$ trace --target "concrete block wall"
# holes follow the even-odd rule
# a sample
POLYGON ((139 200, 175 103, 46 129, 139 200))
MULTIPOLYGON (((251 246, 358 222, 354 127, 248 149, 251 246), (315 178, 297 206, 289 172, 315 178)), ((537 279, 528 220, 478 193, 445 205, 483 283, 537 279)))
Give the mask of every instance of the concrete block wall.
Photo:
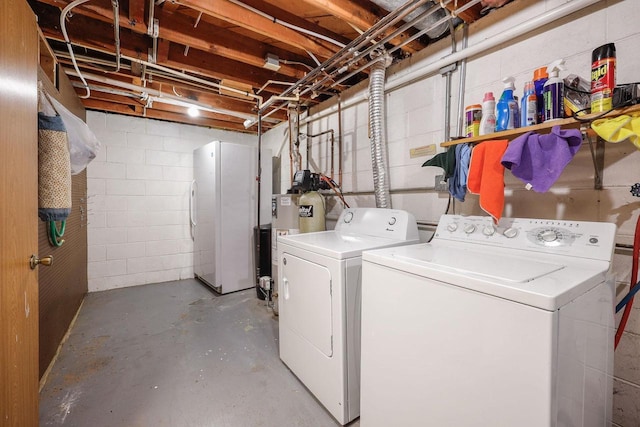
MULTIPOLYGON (((516 93, 520 98, 525 81, 532 79, 534 69, 564 57, 568 68, 561 76, 572 73, 590 79, 591 51, 602 44, 613 42, 617 49, 617 83, 640 81, 640 57, 636 48, 640 43, 640 9, 637 0, 603 0, 568 16, 468 59, 466 84, 463 106, 480 103, 485 92, 493 91, 497 99, 503 90, 502 78, 511 75, 516 78, 516 93)), ((435 223, 448 207, 448 195, 434 191, 435 176, 443 173, 439 167, 420 167, 430 156, 411 158, 409 149, 427 146, 439 152, 445 151, 439 144, 444 140, 445 79, 438 73, 421 77, 422 70, 450 53, 450 39, 444 39, 400 65, 391 66, 387 71, 387 86, 394 88, 386 92, 386 136, 392 207, 410 211, 423 223, 435 223), (400 79, 415 75, 408 84, 394 85, 400 79)), ((505 175, 505 216, 614 222, 618 228, 617 243, 631 244, 636 221, 640 214, 640 199, 629 194, 630 186, 640 180, 640 152, 629 141, 605 146, 604 190, 594 190, 594 171, 589 146, 585 143, 550 191, 543 194, 525 190, 524 184, 507 171, 505 175)), ((342 94, 342 133, 337 135, 343 142, 342 186, 350 206, 375 206, 368 129, 368 109, 365 96, 366 84, 342 94)), ((640 424, 640 302, 636 304, 615 357, 614 421, 616 426, 635 427, 640 424)), ((516 0, 470 27, 468 44, 471 46, 570 2, 563 0, 516 0)), ((267 133, 264 139, 265 145, 280 153, 282 162, 281 192, 289 188, 291 175, 286 127, 282 126, 267 133)), ((300 131, 315 134, 331 129, 339 130, 336 104, 328 103, 315 110, 300 131)), ((328 142, 320 138, 312 141, 309 163, 314 171, 328 174, 330 164, 328 142)), ((629 250, 617 249, 613 266, 621 293, 630 280, 631 259, 629 250)), ((477 196, 468 194, 464 203, 455 202, 449 212, 486 215, 479 207, 477 196)), ((456 135, 459 70, 453 73, 451 135, 456 135)), ((327 197, 329 227, 342 209, 335 197, 327 197)), ((304 141, 299 147, 306 165, 304 141)))
POLYGON ((189 218, 189 195, 193 172, 192 153, 194 149, 214 140, 222 140, 240 143, 255 144, 258 139, 251 135, 147 119, 87 111, 87 123, 103 145, 97 157, 88 167, 88 275, 90 292, 193 277, 193 244, 190 233, 189 218))

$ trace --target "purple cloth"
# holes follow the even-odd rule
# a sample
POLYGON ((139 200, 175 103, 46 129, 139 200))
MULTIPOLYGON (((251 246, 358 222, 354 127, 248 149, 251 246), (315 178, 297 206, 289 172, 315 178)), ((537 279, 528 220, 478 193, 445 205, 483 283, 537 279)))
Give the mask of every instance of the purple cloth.
POLYGON ((544 135, 529 132, 522 135, 510 142, 502 158, 502 165, 506 168, 511 170, 512 174, 521 180, 526 184, 530 184, 533 190, 537 192, 546 192, 556 181, 566 166, 572 159, 582 144, 581 132, 576 129, 563 130, 558 126, 554 126, 550 134, 544 135))

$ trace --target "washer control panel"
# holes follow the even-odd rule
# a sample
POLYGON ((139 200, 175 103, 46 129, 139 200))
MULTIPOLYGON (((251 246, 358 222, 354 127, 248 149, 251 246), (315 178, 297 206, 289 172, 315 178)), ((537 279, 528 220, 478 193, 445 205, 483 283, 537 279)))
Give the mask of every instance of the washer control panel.
POLYGON ((565 253, 577 256, 583 256, 596 259, 609 259, 613 250, 616 226, 612 223, 556 220, 519 218, 502 218, 496 226, 490 217, 480 216, 443 215, 440 220, 434 237, 434 241, 439 239, 466 242, 483 245, 496 246, 518 249, 523 249, 553 253, 565 253))

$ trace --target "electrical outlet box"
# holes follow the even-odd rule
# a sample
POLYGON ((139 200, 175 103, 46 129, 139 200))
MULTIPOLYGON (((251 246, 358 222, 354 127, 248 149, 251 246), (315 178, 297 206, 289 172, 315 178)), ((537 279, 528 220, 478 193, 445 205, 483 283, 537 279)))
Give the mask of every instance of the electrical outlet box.
POLYGON ((448 192, 448 184, 445 180, 443 175, 437 175, 435 178, 435 191, 438 192, 448 192))

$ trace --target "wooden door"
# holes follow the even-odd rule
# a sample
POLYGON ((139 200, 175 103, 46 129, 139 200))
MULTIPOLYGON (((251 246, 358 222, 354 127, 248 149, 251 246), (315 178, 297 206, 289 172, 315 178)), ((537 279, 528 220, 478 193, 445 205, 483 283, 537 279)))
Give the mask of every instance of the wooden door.
POLYGON ((37 270, 30 270, 29 259, 32 254, 37 254, 38 243, 37 190, 37 85, 38 39, 35 17, 25 0, 0 0, 0 426, 30 427, 38 425, 38 293, 37 270))

